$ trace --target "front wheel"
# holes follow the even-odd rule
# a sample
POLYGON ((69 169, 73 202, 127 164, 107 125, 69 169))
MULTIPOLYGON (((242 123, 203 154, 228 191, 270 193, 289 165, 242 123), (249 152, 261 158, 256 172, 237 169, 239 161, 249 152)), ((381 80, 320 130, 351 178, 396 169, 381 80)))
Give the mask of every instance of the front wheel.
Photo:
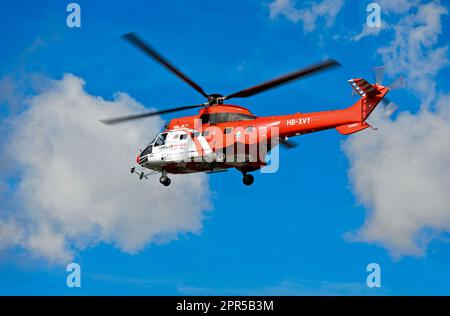
POLYGON ((253 184, 254 180, 254 177, 250 174, 245 174, 243 178, 243 183, 248 186, 252 184, 253 184))
POLYGON ((166 176, 161 176, 160 179, 160 183, 164 185, 165 186, 169 186, 171 184, 171 180, 166 176))
POLYGON ((217 163, 221 163, 225 162, 226 158, 225 154, 223 153, 219 153, 217 154, 216 155, 215 160, 217 163))

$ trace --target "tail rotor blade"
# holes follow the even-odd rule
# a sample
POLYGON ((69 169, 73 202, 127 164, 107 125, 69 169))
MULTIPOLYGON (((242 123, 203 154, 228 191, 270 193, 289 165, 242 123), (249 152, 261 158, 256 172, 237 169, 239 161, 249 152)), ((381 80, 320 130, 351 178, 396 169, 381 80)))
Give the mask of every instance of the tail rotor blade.
POLYGON ((382 84, 384 78, 385 68, 382 66, 378 67, 373 68, 375 79, 376 84, 382 84))
POLYGON ((397 79, 388 86, 390 88, 388 89, 394 90, 401 89, 406 87, 406 84, 403 76, 400 75, 397 79))
POLYGON ((385 97, 382 101, 383 104, 385 108, 385 113, 387 116, 391 116, 399 107, 399 106, 390 100, 386 98, 385 97))

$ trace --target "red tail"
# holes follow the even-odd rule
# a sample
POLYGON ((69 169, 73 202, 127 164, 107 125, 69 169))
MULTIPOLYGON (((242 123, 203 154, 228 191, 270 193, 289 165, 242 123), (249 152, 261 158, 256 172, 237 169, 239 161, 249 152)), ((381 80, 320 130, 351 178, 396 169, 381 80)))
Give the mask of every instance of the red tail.
POLYGON ((348 109, 355 118, 355 122, 339 126, 336 128, 341 134, 348 135, 365 129, 371 126, 365 122, 365 121, 376 107, 389 91, 389 88, 376 84, 371 84, 364 79, 356 79, 350 79, 349 82, 355 90, 362 98, 358 100, 355 104, 348 109))

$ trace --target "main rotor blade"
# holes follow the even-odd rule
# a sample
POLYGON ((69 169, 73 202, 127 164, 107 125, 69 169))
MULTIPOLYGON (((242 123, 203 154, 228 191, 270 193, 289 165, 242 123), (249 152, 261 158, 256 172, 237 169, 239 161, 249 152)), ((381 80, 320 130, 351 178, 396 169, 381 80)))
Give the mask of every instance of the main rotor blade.
POLYGON ((297 79, 326 69, 340 65, 340 63, 334 60, 326 60, 326 61, 310 66, 282 76, 263 83, 229 95, 223 99, 242 98, 251 96, 270 89, 297 79))
POLYGON ((169 113, 179 111, 196 108, 203 107, 207 105, 208 104, 197 104, 199 105, 194 105, 186 106, 175 108, 159 111, 154 112, 150 112, 139 114, 125 116, 116 118, 101 120, 102 123, 109 125, 120 123, 133 120, 149 117, 157 115, 169 113))
POLYGON ((143 51, 149 56, 158 62, 171 72, 180 78, 189 85, 206 98, 208 98, 208 96, 202 88, 179 70, 160 54, 148 44, 146 43, 139 37, 134 33, 128 33, 123 35, 124 40, 125 39, 135 46, 143 51))

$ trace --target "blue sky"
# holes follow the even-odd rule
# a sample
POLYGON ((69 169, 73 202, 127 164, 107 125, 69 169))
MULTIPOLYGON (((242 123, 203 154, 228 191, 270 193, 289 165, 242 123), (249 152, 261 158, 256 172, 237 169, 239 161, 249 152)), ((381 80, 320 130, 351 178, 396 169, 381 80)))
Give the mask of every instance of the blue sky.
MULTIPOLYGON (((0 294, 104 295, 251 294, 383 294, 406 295, 450 294, 449 255, 446 229, 433 230, 425 252, 418 255, 395 256, 384 242, 350 241, 346 233, 357 231, 367 219, 367 204, 359 203, 349 174, 349 160, 342 146, 347 138, 332 130, 298 138, 299 147, 290 151, 282 151, 279 171, 273 174, 256 174, 254 186, 243 187, 239 173, 234 171, 209 176, 210 207, 202 221, 203 228, 197 233, 180 233, 177 238, 159 244, 152 243, 133 254, 123 252, 120 247, 104 240, 83 250, 76 250, 74 260, 82 267, 82 287, 74 290, 67 287, 65 265, 49 264, 45 259, 32 257, 26 250, 14 247, 0 253, 0 294), (380 263, 382 271, 382 287, 376 290, 366 287, 366 265, 372 262, 380 263)), ((0 36, 4 39, 0 53, 0 78, 8 76, 18 82, 18 94, 26 98, 39 92, 39 83, 28 82, 30 73, 59 80, 67 72, 85 80, 87 93, 109 99, 120 90, 146 106, 160 108, 203 102, 194 91, 122 40, 119 35, 136 30, 209 92, 229 93, 328 57, 340 60, 342 67, 236 103, 249 108, 257 116, 344 108, 356 101, 347 82, 349 78, 362 77, 372 80, 371 68, 384 64, 383 56, 376 50, 393 40, 394 32, 390 30, 355 41, 350 38, 360 33, 367 14, 365 9, 369 1, 346 2, 330 25, 325 25, 325 18, 319 16, 312 31, 306 33, 302 20, 281 15, 270 18, 269 1, 80 1, 83 25, 79 30, 66 27, 65 3, 60 1, 16 2, 2 5, 0 16, 0 36)), ((389 96, 405 111, 418 112, 424 99, 419 89, 412 85, 402 91, 393 91, 389 96)), ((444 67, 432 76, 438 94, 448 94, 449 69, 444 67)), ((383 20, 392 25, 415 10, 414 6, 410 11, 382 13, 383 20)), ((21 177, 2 170, 7 192, 13 192, 21 177)), ((18 207, 14 198, 1 194, 1 212, 13 212, 18 207)), ((7 139, 6 120, 17 114, 4 101, 0 114, 5 123, 1 131, 7 139)), ((448 45, 448 16, 443 16, 444 29, 435 46, 448 45)), ((295 3, 299 11, 308 5, 295 3)), ((448 1, 441 1, 442 6, 448 7, 448 1)), ((361 133, 377 133, 370 130, 361 133)))

